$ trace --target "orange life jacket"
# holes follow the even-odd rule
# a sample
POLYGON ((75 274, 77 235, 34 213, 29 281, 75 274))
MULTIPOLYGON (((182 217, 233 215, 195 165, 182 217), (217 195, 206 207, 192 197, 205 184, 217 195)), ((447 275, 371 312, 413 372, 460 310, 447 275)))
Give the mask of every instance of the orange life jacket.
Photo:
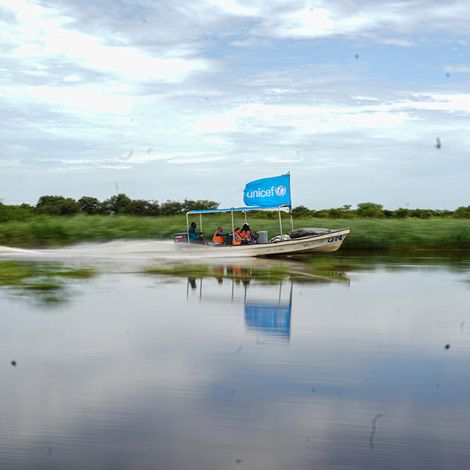
POLYGON ((241 236, 240 232, 236 231, 234 232, 233 233, 233 237, 232 244, 235 245, 241 245, 242 240, 242 236, 241 236))
POLYGON ((218 231, 217 230, 214 234, 213 239, 212 241, 217 244, 223 244, 225 243, 225 239, 223 235, 220 235, 218 231))
POLYGON ((250 230, 242 230, 240 233, 240 234, 242 237, 242 239, 247 239, 245 240, 251 241, 252 239, 252 234, 250 230))

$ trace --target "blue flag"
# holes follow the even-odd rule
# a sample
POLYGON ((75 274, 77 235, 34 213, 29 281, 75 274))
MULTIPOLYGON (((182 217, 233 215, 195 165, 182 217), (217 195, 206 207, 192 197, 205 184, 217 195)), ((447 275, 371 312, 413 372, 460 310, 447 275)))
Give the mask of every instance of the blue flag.
POLYGON ((286 174, 279 176, 261 179, 247 183, 244 190, 244 203, 248 206, 275 207, 282 206, 291 206, 290 178, 290 174, 286 174))

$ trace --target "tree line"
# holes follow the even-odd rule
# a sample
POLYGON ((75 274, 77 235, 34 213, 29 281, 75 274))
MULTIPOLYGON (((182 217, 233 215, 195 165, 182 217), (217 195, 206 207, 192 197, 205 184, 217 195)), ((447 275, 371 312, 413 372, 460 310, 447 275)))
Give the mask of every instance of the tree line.
POLYGON ((339 208, 335 208, 316 210, 311 210, 304 206, 295 207, 292 211, 293 214, 302 217, 331 218, 375 218, 398 219, 411 218, 424 219, 428 219, 436 217, 453 218, 470 218, 470 206, 462 206, 453 211, 451 210, 419 209, 399 208, 395 210, 388 210, 383 208, 383 205, 370 202, 357 203, 357 209, 352 209, 352 205, 344 205, 339 208))
POLYGON ((84 196, 77 200, 61 196, 41 196, 35 206, 27 204, 16 205, 6 205, 0 202, 0 220, 17 219, 25 219, 35 215, 69 216, 81 214, 86 215, 122 215, 145 216, 176 215, 192 210, 207 210, 216 209, 219 203, 209 200, 192 200, 186 199, 182 202, 169 200, 161 203, 152 200, 132 199, 122 193, 101 201, 94 197, 84 196))
MULTIPOLYGON (((61 196, 41 196, 35 206, 27 204, 15 205, 7 205, 0 202, 0 221, 27 219, 37 215, 68 216, 81 214, 86 215, 107 215, 157 216, 178 215, 191 210, 210 210, 218 208, 219 203, 211 200, 192 200, 186 199, 182 202, 169 200, 160 203, 152 200, 132 199, 122 193, 101 201, 94 197, 84 196, 77 200, 61 196)), ((401 208, 394 210, 387 210, 380 204, 369 202, 358 203, 354 210, 351 205, 344 205, 338 208, 315 210, 300 205, 292 209, 293 216, 304 218, 328 218, 332 219, 363 218, 375 218, 398 219, 410 218, 427 219, 439 217, 456 218, 470 218, 470 206, 462 206, 454 210, 415 209, 401 208)), ((274 212, 253 212, 253 216, 265 218, 278 217, 274 212)))

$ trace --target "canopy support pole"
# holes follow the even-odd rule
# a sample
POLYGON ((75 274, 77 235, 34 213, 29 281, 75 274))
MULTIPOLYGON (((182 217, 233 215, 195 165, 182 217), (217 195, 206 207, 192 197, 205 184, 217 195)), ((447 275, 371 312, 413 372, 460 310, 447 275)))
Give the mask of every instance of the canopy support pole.
POLYGON ((202 234, 203 231, 202 216, 202 214, 198 214, 200 215, 200 230, 202 234))
POLYGON ((280 234, 282 237, 283 233, 282 224, 281 211, 280 206, 278 209, 279 218, 280 230, 280 234))
POLYGON ((187 212, 186 214, 186 218, 187 234, 187 241, 188 245, 190 243, 189 232, 189 216, 187 212))
POLYGON ((233 211, 231 211, 231 217, 232 233, 232 244, 233 246, 233 242, 234 230, 235 230, 234 225, 234 220, 233 211))

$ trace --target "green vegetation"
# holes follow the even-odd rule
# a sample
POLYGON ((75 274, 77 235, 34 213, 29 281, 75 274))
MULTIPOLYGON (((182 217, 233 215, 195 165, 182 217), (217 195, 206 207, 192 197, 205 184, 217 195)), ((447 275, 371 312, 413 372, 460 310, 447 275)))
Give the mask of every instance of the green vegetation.
POLYGON ((16 296, 23 297, 48 306, 57 305, 64 303, 74 290, 67 288, 73 280, 82 281, 96 275, 96 270, 89 268, 68 268, 63 265, 56 263, 41 263, 10 261, 0 261, 0 287, 9 289, 16 296))
POLYGON ((160 204, 158 201, 133 200, 126 195, 121 193, 101 202, 97 198, 85 196, 77 200, 60 196, 41 196, 35 206, 24 204, 17 206, 0 203, 0 222, 15 220, 25 220, 35 216, 46 215, 58 216, 89 215, 123 215, 146 216, 171 215, 182 214, 190 210, 206 210, 218 208, 218 202, 207 200, 190 200, 186 199, 182 202, 169 200, 160 204))
POLYGON ((361 250, 368 251, 372 250, 383 251, 430 250, 470 250, 470 220, 438 219, 423 220, 415 219, 395 220, 357 219, 350 220, 322 221, 324 226, 328 228, 348 226, 352 229, 350 237, 343 248, 347 250, 361 250))
POLYGON ((94 277, 96 273, 94 269, 88 268, 67 269, 56 264, 47 264, 29 263, 13 261, 0 261, 0 286, 16 287, 23 290, 44 291, 51 291, 58 290, 63 287, 65 278, 76 278, 81 279, 94 277))
MULTIPOLYGON (((96 242, 123 239, 164 239, 171 240, 174 233, 185 231, 185 220, 183 216, 140 217, 126 216, 79 216, 70 217, 38 216, 25 220, 14 220, 0 224, 0 245, 33 248, 58 246, 82 242, 96 242)), ((295 218, 295 227, 351 228, 351 234, 341 250, 368 250, 386 251, 421 250, 470 250, 470 220, 434 218, 425 220, 411 218, 403 219, 337 219, 295 218)), ((204 236, 210 240, 216 227, 221 224, 225 229, 230 230, 230 214, 216 214, 203 217, 204 236)), ((279 234, 279 225, 276 219, 249 218, 250 224, 256 230, 268 230, 270 237, 279 234)), ((284 225, 286 232, 290 226, 290 221, 285 216, 284 225)), ((238 216, 235 222, 237 226, 243 224, 243 218, 238 216)), ((199 217, 193 217, 195 221, 199 224, 199 217)))
MULTIPOLYGON (((6 205, 0 202, 0 222, 15 220, 25 220, 38 215, 70 216, 77 215, 124 215, 143 216, 176 215, 183 214, 191 210, 209 210, 218 208, 219 203, 209 200, 192 200, 186 199, 182 202, 169 200, 160 203, 152 200, 133 200, 125 194, 121 193, 102 201, 90 196, 84 196, 77 200, 55 195, 41 196, 35 206, 25 204, 17 205, 6 205)), ((358 203, 356 210, 350 205, 344 205, 338 208, 314 210, 303 206, 296 206, 292 211, 296 217, 307 218, 347 219, 356 218, 374 218, 397 219, 414 218, 418 219, 447 218, 470 219, 470 206, 462 206, 453 211, 447 210, 399 208, 395 210, 387 210, 380 204, 369 202, 358 203)), ((260 211, 252 213, 255 218, 275 218, 278 214, 260 211)))
POLYGON ((184 219, 180 216, 151 218, 147 217, 119 216, 108 217, 102 216, 87 216, 64 217, 42 216, 23 221, 13 221, 0 224, 0 245, 35 248, 59 246, 81 242, 90 242, 107 241, 119 239, 146 239, 169 238, 176 231, 186 230, 184 219))
MULTIPOLYGON (((121 239, 171 239, 174 233, 186 231, 184 213, 190 210, 218 208, 218 202, 207 200, 168 201, 161 203, 155 201, 133 200, 123 193, 102 201, 93 197, 85 196, 77 200, 60 196, 42 196, 34 207, 26 204, 18 206, 0 204, 0 245, 23 247, 51 247, 83 242, 94 242, 121 239)), ((357 204, 356 210, 350 205, 330 209, 312 210, 300 205, 292 210, 296 227, 351 228, 351 235, 344 246, 343 250, 374 250, 387 251, 410 250, 470 250, 470 206, 460 207, 454 211, 400 208, 393 211, 384 209, 382 205, 370 202, 357 204)), ((279 233, 278 212, 256 211, 249 214, 249 220, 254 230, 267 230, 271 237, 279 233)), ((204 216, 204 236, 210 240, 218 224, 231 231, 230 214, 212 214, 204 216)), ((244 221, 242 214, 236 213, 235 226, 241 226, 244 221)), ((286 233, 290 225, 288 214, 284 214, 286 233)), ((194 216, 190 219, 199 223, 199 216, 194 216)))
POLYGON ((352 209, 352 205, 345 205, 339 208, 312 210, 302 206, 295 207, 292 211, 294 215, 301 217, 308 217, 337 219, 368 218, 401 219, 412 218, 419 219, 442 218, 466 218, 470 219, 470 206, 464 207, 460 207, 454 211, 444 210, 399 208, 395 210, 387 210, 380 204, 369 202, 358 203, 357 209, 352 209))

